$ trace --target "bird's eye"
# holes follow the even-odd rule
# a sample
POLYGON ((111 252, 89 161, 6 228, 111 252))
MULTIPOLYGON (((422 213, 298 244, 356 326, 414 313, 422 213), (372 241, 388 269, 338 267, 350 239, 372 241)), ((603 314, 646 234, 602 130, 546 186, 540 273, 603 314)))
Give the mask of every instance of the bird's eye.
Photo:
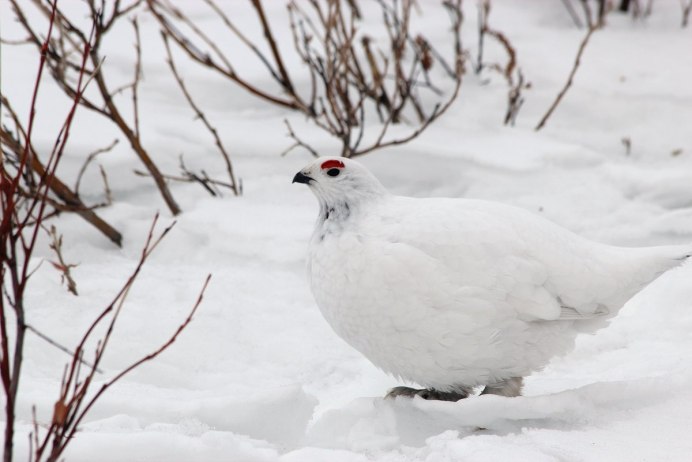
POLYGON ((340 173, 340 169, 334 168, 330 169, 326 172, 329 176, 335 177, 339 175, 340 173))

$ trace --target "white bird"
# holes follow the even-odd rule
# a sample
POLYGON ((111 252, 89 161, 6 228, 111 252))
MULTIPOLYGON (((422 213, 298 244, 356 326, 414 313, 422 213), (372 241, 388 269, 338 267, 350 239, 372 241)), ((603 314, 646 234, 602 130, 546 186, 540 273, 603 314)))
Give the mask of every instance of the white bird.
POLYGON ((599 329, 634 295, 664 272, 681 264, 692 253, 692 246, 668 246, 637 248, 616 247, 590 241, 523 209, 482 200, 441 198, 418 199, 391 195, 363 165, 346 158, 326 157, 317 159, 295 175, 293 182, 307 184, 319 201, 320 213, 309 247, 308 272, 312 293, 322 313, 335 332, 378 367, 396 377, 422 385, 424 389, 396 387, 386 396, 420 396, 427 399, 457 400, 466 397, 475 386, 485 386, 482 392, 517 397, 521 392, 522 378, 544 367, 552 357, 569 352, 578 333, 599 329))

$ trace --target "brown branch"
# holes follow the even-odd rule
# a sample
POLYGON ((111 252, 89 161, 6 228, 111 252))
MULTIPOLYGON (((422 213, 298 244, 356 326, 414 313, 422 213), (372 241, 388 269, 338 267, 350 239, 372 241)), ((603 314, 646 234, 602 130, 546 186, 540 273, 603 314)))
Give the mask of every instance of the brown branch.
MULTIPOLYGON (((404 144, 414 139, 418 136, 435 120, 447 110, 451 103, 447 103, 445 106, 441 107, 439 105, 434 108, 428 119, 424 121, 422 125, 408 135, 404 137, 383 142, 384 135, 389 125, 385 124, 378 138, 377 142, 368 147, 356 152, 351 153, 349 157, 354 157, 366 154, 374 150, 404 144)), ((455 92, 454 97, 455 99, 457 92, 455 92)))
POLYGON ((92 161, 99 155, 104 153, 109 152, 117 145, 119 141, 118 139, 114 139, 112 143, 105 147, 96 150, 90 153, 87 157, 85 161, 80 168, 75 183, 74 189, 73 189, 76 196, 79 196, 79 189, 82 178, 87 168, 92 161))
POLYGON ((291 137, 295 142, 295 143, 282 152, 280 156, 284 156, 294 149, 298 147, 302 147, 307 150, 315 157, 319 157, 317 151, 308 144, 303 141, 296 135, 287 119, 284 119, 284 122, 287 128, 289 137, 291 137))
POLYGON ((377 139, 373 144, 365 148, 350 153, 349 157, 353 157, 366 154, 374 150, 404 144, 419 136, 433 122, 445 113, 451 106, 457 98, 462 82, 462 78, 464 70, 460 37, 463 18, 461 10, 461 0, 444 2, 444 6, 448 9, 453 20, 452 25, 455 47, 455 85, 453 91, 444 104, 437 103, 428 117, 418 128, 405 137, 394 139, 384 142, 384 137, 393 118, 389 117, 383 126, 377 139))
MULTIPOLYGON (((156 225, 158 220, 158 214, 153 221, 135 268, 113 299, 94 320, 84 333, 76 349, 71 352, 72 360, 65 369, 58 398, 55 404, 52 417, 44 435, 39 441, 36 423, 34 429, 33 458, 37 460, 57 461, 73 438, 83 420, 95 404, 112 385, 143 364, 154 359, 174 343, 191 322, 202 301, 211 276, 207 276, 192 309, 180 325, 162 345, 152 352, 137 360, 100 386, 94 393, 90 393, 98 367, 105 354, 115 326, 131 288, 151 254, 174 225, 171 225, 155 236, 156 225), (97 327, 106 322, 105 331, 98 340, 93 361, 88 363, 83 358, 85 346, 97 327), (91 368, 84 377, 81 376, 81 364, 86 364, 91 368)), ((58 345, 64 352, 68 350, 58 345)))
MULTIPOLYGON (((136 18, 132 18, 131 23, 133 27, 135 35, 135 48, 136 56, 134 72, 134 78, 132 83, 131 90, 133 109, 134 130, 136 138, 140 138, 139 110, 138 99, 138 88, 142 73, 141 39, 138 22, 136 18)), ((114 21, 114 18, 110 21, 114 21)))
POLYGON ((295 91, 288 73, 283 62, 283 59, 279 50, 268 22, 262 5, 261 0, 251 0, 252 5, 256 11, 261 23, 264 36, 270 47, 272 55, 279 71, 281 78, 280 82, 288 94, 295 96, 295 91))
MULTIPOLYGON (((177 216, 181 210, 171 193, 162 174, 141 143, 141 140, 133 130, 127 123, 112 99, 112 95, 109 91, 102 72, 98 71, 95 75, 95 81, 105 102, 109 117, 121 131, 129 141, 132 148, 150 173, 171 213, 177 216)), ((99 60, 98 56, 92 53, 92 61, 99 60)))
POLYGON ((58 235, 55 226, 51 226, 48 231, 49 236, 51 239, 49 246, 54 252, 58 259, 58 263, 50 261, 51 263, 61 274, 61 282, 66 283, 68 291, 76 296, 78 295, 76 282, 74 280, 71 273, 71 269, 77 266, 76 264, 70 264, 66 263, 62 254, 62 235, 58 235))
MULTIPOLYGON (((276 81, 280 82, 281 78, 270 64, 269 60, 259 48, 241 32, 219 6, 212 0, 204 0, 223 22, 225 26, 231 30, 241 42, 249 48, 262 63, 271 75, 276 81)), ((214 48, 217 54, 224 62, 228 69, 232 69, 230 63, 220 49, 214 48)), ((184 18, 185 23, 190 21, 180 13, 178 13, 178 17, 184 18)), ((217 46, 212 42, 208 45, 215 47, 217 46)), ((198 30, 195 26, 193 30, 197 31, 198 30)), ((209 40, 204 40, 206 44, 209 40)))
POLYGON ((589 5, 587 0, 579 0, 580 5, 581 4, 584 11, 584 15, 586 20, 586 24, 589 30, 596 26, 596 24, 593 19, 591 9, 589 5))
POLYGON ((100 174, 104 185, 105 205, 112 205, 113 199, 107 175, 105 170, 102 165, 99 165, 100 174))
MULTIPOLYGON (((181 155, 179 160, 181 172, 182 172, 183 176, 179 176, 166 174, 164 175, 167 180, 189 183, 198 183, 213 196, 217 196, 221 195, 217 187, 219 186, 230 189, 233 191, 234 185, 229 183, 210 178, 203 170, 200 175, 193 172, 186 167, 183 160, 183 156, 181 155)), ((148 176, 148 173, 138 170, 134 170, 134 173, 139 176, 148 176)), ((238 182, 238 195, 242 195, 242 186, 241 182, 238 182)))
POLYGON ((489 25, 489 18, 491 9, 489 0, 485 0, 479 7, 480 34, 481 38, 487 35, 493 38, 500 44, 507 54, 508 60, 504 67, 498 64, 493 64, 484 66, 482 63, 482 40, 479 44, 479 58, 477 72, 484 67, 500 72, 506 81, 509 87, 507 100, 507 108, 505 113, 504 122, 505 125, 514 124, 519 111, 523 103, 522 90, 530 87, 530 84, 525 84, 523 74, 517 63, 517 52, 506 35, 499 31, 491 28, 489 25))
MULTIPOLYGON (((47 64, 53 78, 62 90, 71 98, 79 94, 79 104, 106 117, 115 124, 127 139, 135 153, 150 172, 162 197, 173 215, 180 213, 180 209, 173 197, 161 173, 142 144, 138 131, 138 118, 136 114, 133 128, 128 124, 113 100, 115 93, 109 90, 101 64, 103 60, 100 55, 100 46, 106 34, 117 19, 130 12, 141 3, 141 0, 132 3, 121 9, 119 0, 115 1, 112 16, 105 23, 103 15, 92 0, 87 2, 94 21, 93 40, 78 27, 74 25, 59 8, 56 12, 56 23, 62 35, 61 40, 67 40, 75 49, 89 48, 88 58, 92 68, 91 75, 95 82, 103 105, 98 105, 84 97, 83 92, 70 83, 70 78, 64 70, 69 69, 75 70, 76 64, 65 65, 68 60, 68 51, 46 47, 47 64)), ((29 34, 36 46, 40 48, 40 43, 18 1, 11 0, 15 14, 20 23, 29 34)), ((127 87, 136 94, 140 75, 135 68, 135 81, 127 87)), ((38 0, 33 0, 36 5, 45 10, 45 6, 38 0)), ((137 97, 133 94, 133 101, 137 112, 137 97)), ((135 35, 137 40, 138 29, 135 25, 135 35)))
POLYGON ((568 90, 571 86, 575 75, 580 64, 582 56, 591 36, 599 28, 595 26, 591 26, 580 44, 572 69, 564 86, 538 124, 535 128, 535 132, 543 128, 549 118, 557 107, 568 90))
MULTIPOLYGON (((382 16, 383 28, 388 40, 381 50, 374 50, 363 36, 358 23, 363 14, 355 1, 288 1, 288 22, 292 35, 294 53, 305 68, 305 81, 310 82, 305 97, 299 95, 285 64, 289 61, 277 42, 271 19, 267 15, 262 0, 249 0, 264 37, 254 41, 245 36, 222 9, 223 4, 210 0, 204 1, 230 32, 260 61, 281 91, 274 92, 257 87, 237 72, 214 40, 186 14, 167 0, 147 0, 149 9, 160 24, 167 46, 169 38, 193 61, 223 76, 252 94, 280 107, 300 111, 313 123, 339 141, 342 155, 351 156, 411 140, 428 127, 430 123, 443 114, 456 97, 463 73, 464 52, 461 46, 460 28, 463 19, 460 0, 444 0, 443 7, 452 20, 454 66, 450 66, 440 53, 422 36, 411 36, 413 0, 394 2, 377 0, 382 16), (454 81, 454 89, 443 99, 429 72, 436 61, 454 81), (404 122, 411 116, 418 118, 409 134, 398 139, 386 141, 384 135, 392 124, 404 122), (367 118, 373 113, 377 114, 382 130, 373 145, 362 146, 365 132, 373 129, 367 118), (442 101, 427 104, 421 94, 422 89, 435 93, 442 101)), ((172 69, 175 78, 196 114, 214 136, 207 120, 184 86, 177 70, 172 69)), ((295 141, 283 154, 301 145, 315 155, 316 151, 287 125, 289 136, 295 141)), ((166 54, 173 56, 169 48, 166 54)))
POLYGON ((522 90, 525 88, 530 88, 530 83, 525 84, 523 74, 520 69, 517 69, 517 79, 516 83, 510 85, 510 88, 508 94, 508 103, 504 121, 505 126, 511 123, 512 127, 515 123, 516 118, 520 109, 523 104, 524 100, 522 96, 522 90))
POLYGON ((103 356, 127 295, 148 257, 170 230, 175 223, 171 225, 155 238, 154 233, 158 218, 158 213, 154 218, 137 264, 130 276, 112 301, 95 319, 83 335, 77 347, 74 351, 73 360, 66 369, 61 388, 60 397, 56 403, 52 421, 41 445, 36 448, 35 456, 36 460, 40 460, 50 441, 53 441, 53 448, 47 460, 56 460, 69 441, 65 436, 70 430, 75 416, 84 400, 97 368, 103 356), (111 315, 106 331, 98 342, 92 368, 84 380, 80 380, 80 367, 85 345, 96 328, 106 319, 109 314, 111 315))
POLYGON ((230 180, 231 188, 235 195, 239 196, 239 191, 230 158, 221 140, 215 127, 211 125, 204 113, 194 101, 177 69, 171 52, 167 35, 162 32, 161 35, 164 43, 167 56, 167 63, 178 85, 186 99, 189 105, 213 137, 216 145, 224 161, 228 175, 230 180))
POLYGON ((488 29, 487 26, 487 18, 490 12, 491 6, 490 0, 482 0, 477 4, 478 12, 478 50, 476 67, 475 71, 478 75, 483 68, 483 61, 484 41, 485 35, 488 29))
POLYGON ((170 5, 166 6, 161 0, 147 0, 149 9, 157 20, 167 35, 171 37, 190 58, 198 63, 223 75, 257 97, 282 107, 294 110, 303 110, 304 106, 301 101, 297 101, 293 98, 287 99, 277 95, 273 95, 255 86, 237 74, 216 44, 200 29, 181 12, 170 5), (225 67, 220 66, 209 54, 203 52, 189 39, 182 34, 164 14, 164 10, 189 27, 223 62, 225 67))
MULTIPOLYGON (((122 234, 97 215, 91 208, 87 206, 60 180, 56 177, 52 177, 48 187, 64 202, 66 209, 76 213, 96 228, 118 246, 122 245, 122 234)), ((32 169, 40 175, 46 174, 46 169, 41 163, 35 155, 32 158, 32 169)))
MULTIPOLYGON (((51 345, 67 354, 71 357, 74 357, 75 353, 68 348, 62 345, 47 335, 43 333, 31 325, 27 324, 26 329, 34 334, 51 345)), ((78 360, 83 364, 95 370, 99 373, 104 373, 101 369, 97 368, 92 364, 88 361, 81 358, 78 360)), ((37 433, 35 436, 38 437, 37 433)))
POLYGON ((108 389, 128 374, 142 365, 154 359, 169 348, 178 338, 191 322, 203 299, 211 278, 211 274, 208 274, 200 291, 196 301, 186 318, 164 344, 152 352, 131 364, 110 380, 101 386, 94 396, 87 402, 82 412, 75 416, 70 429, 64 436, 62 445, 53 451, 51 455, 56 460, 62 453, 67 445, 74 436, 78 429, 80 424, 94 405, 108 389))

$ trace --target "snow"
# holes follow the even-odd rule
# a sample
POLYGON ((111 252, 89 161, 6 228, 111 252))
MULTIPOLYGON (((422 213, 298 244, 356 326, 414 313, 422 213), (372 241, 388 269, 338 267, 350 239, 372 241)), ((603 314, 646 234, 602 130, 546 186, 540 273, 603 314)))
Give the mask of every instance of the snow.
MULTIPOLYGON (((212 198, 197 185, 171 183, 172 191, 185 213, 151 258, 131 292, 98 379, 104 381, 163 342, 187 315, 207 273, 213 273, 212 283, 192 324, 163 356, 137 370, 104 395, 65 454, 68 461, 383 461, 475 461, 688 460, 692 445, 686 432, 692 410, 692 285, 692 265, 669 272, 633 299, 609 326, 593 336, 580 337, 575 350, 526 380, 525 397, 509 399, 489 396, 451 403, 381 399, 388 386, 402 385, 375 368, 332 333, 312 300, 305 276, 304 257, 317 209, 310 192, 289 182, 311 156, 298 150, 279 156, 290 143, 282 121, 285 115, 175 55, 188 85, 221 133, 244 185, 244 197, 212 198)), ((421 137, 409 144, 365 156, 361 159, 393 193, 408 195, 486 198, 527 208, 591 239, 622 246, 692 242, 692 56, 689 52, 692 29, 681 29, 678 1, 655 2, 653 16, 642 21, 610 14, 607 28, 594 33, 573 86, 542 132, 532 130, 565 81, 584 31, 575 29, 560 1, 495 1, 489 22, 512 40, 525 76, 532 84, 514 127, 501 127, 507 93, 500 76, 467 74, 457 103, 421 137), (632 153, 627 156, 621 138, 632 139, 632 153)), ((124 234, 124 247, 118 250, 76 216, 63 216, 55 222, 64 237, 65 259, 80 264, 74 271, 80 297, 68 294, 51 265, 42 264, 30 282, 28 321, 63 344, 72 345, 100 308, 110 301, 135 265, 153 215, 160 209, 164 226, 172 221, 151 180, 133 175, 132 170, 143 169, 123 139, 113 151, 98 158, 108 172, 116 203, 98 212, 124 234)), ((175 173, 181 152, 188 166, 222 174, 223 166, 208 135, 198 125, 167 72, 155 22, 141 16, 146 76, 140 94, 143 140, 162 170, 175 173)), ((42 423, 49 419, 67 356, 34 336, 29 336, 19 404, 20 427, 16 437, 17 461, 26 456, 33 404, 42 423)), ((71 179, 87 153, 109 143, 118 134, 98 116, 80 109, 60 174, 71 179)), ((2 87, 25 112, 37 58, 29 48, 2 45, 2 87)), ((38 108, 39 146, 50 146, 68 106, 46 79, 38 108)), ((116 85, 129 80, 130 26, 125 22, 110 39, 106 66, 116 85)), ((324 155, 333 154, 337 146, 296 115, 288 115, 296 131, 306 135, 324 155)), ((475 3, 465 2, 464 44, 476 53, 475 3)), ((2 38, 20 36, 7 1, 0 4, 2 38)), ((95 167, 81 186, 89 201, 99 201, 103 194, 95 167)), ((222 30, 202 7, 188 5, 211 34, 222 30)), ((238 6, 239 23, 256 35, 250 9, 238 6)), ((487 60, 505 60, 502 49, 486 43, 487 60)), ((41 243, 35 263, 53 258, 45 242, 41 243)), ((248 62, 247 73, 267 81, 262 70, 248 62)), ((433 26, 427 33, 442 41, 446 30, 433 26)), ((271 14, 282 14, 280 2, 267 2, 271 14)), ((287 30, 280 29, 289 50, 287 30)))

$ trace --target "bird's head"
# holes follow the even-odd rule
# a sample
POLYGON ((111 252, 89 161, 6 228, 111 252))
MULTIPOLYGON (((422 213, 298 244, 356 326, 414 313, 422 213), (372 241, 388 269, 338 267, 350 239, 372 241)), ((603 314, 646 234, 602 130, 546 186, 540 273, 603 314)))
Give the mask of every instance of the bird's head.
POLYGON ((336 207, 342 204, 352 206, 371 198, 380 197, 387 194, 386 190, 376 178, 363 166, 359 163, 350 159, 339 157, 320 157, 305 167, 294 176, 293 183, 302 183, 308 185, 323 207, 336 207))

